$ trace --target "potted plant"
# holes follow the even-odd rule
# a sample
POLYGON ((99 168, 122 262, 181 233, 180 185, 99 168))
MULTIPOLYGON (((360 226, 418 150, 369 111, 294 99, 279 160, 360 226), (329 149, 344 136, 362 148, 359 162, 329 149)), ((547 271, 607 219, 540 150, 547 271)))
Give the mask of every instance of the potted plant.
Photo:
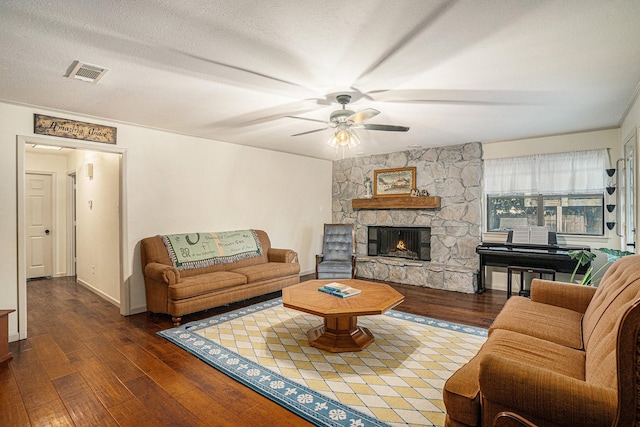
MULTIPOLYGON (((627 255, 632 255, 633 252, 604 248, 596 248, 596 250, 605 253, 607 256, 607 261, 594 272, 593 271, 593 265, 591 265, 579 283, 582 285, 596 286, 602 277, 596 278, 596 276, 612 263, 627 255)), ((571 259, 577 260, 576 266, 573 271, 570 281, 572 284, 579 267, 587 264, 591 262, 596 258, 597 254, 585 249, 579 250, 572 250, 568 252, 571 259)))

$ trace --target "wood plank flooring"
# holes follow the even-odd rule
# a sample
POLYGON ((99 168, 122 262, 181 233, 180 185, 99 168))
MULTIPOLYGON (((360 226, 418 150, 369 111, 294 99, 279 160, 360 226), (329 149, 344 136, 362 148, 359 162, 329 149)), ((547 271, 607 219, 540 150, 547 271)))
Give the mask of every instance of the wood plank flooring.
MULTIPOLYGON (((9 344, 14 360, 0 366, 0 426, 196 426, 307 426, 311 424, 207 365, 187 352, 156 335, 157 331, 173 327, 169 316, 160 316, 155 324, 147 314, 122 317, 116 307, 75 282, 73 277, 28 282, 28 339, 9 344)), ((480 327, 488 327, 507 299, 505 292, 491 290, 481 295, 470 295, 405 285, 391 285, 405 296, 405 302, 395 309, 399 310, 480 327)), ((218 314, 279 296, 276 292, 265 296, 183 317, 184 323, 218 314)))

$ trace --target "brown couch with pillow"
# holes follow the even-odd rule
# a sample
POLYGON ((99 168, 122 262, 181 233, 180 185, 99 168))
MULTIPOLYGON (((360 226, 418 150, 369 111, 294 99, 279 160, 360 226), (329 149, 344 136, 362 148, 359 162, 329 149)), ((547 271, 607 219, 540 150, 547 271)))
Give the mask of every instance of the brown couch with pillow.
POLYGON ((510 298, 491 326, 487 340, 476 356, 448 379, 443 390, 443 397, 447 412, 445 426, 493 426, 497 415, 505 411, 539 426, 623 426, 640 425, 640 343, 639 339, 640 311, 640 254, 622 258, 610 266, 598 288, 534 279, 531 288, 531 299, 520 297, 510 298))
POLYGON ((297 253, 293 250, 272 248, 268 235, 263 230, 254 230, 261 246, 261 255, 250 258, 189 269, 180 269, 175 266, 170 256, 162 236, 154 236, 143 239, 141 243, 141 260, 145 283, 147 310, 151 313, 163 313, 172 315, 174 325, 179 326, 182 316, 188 314, 280 290, 285 287, 298 283, 300 269, 297 253))

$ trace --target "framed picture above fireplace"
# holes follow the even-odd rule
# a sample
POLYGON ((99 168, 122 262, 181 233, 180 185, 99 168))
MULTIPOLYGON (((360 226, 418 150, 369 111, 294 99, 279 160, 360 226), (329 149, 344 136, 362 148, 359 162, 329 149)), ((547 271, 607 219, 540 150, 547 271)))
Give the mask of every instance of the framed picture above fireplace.
POLYGON ((398 197, 405 196, 409 197, 412 189, 416 187, 416 167, 406 167, 404 168, 399 168, 379 170, 374 170, 374 197, 398 197))

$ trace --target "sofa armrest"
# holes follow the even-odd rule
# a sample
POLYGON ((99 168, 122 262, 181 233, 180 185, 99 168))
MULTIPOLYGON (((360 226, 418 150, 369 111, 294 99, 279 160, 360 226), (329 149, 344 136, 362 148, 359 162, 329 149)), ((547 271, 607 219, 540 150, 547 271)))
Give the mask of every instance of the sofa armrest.
POLYGON ((298 263, 298 253, 290 249, 285 249, 269 248, 268 253, 268 258, 269 262, 294 263, 298 263))
POLYGON ((537 427, 536 425, 518 414, 511 412, 505 411, 498 414, 495 419, 493 426, 496 427, 537 427))
POLYGON ((157 282, 166 283, 169 285, 180 283, 180 274, 178 269, 174 267, 159 263, 147 263, 144 269, 144 274, 157 282))
POLYGON ((591 384, 550 370, 531 366, 501 356, 485 354, 480 362, 479 379, 481 398, 507 410, 515 412, 527 418, 541 419, 558 426, 611 426, 616 417, 617 409, 617 390, 591 384))
POLYGON ((592 298, 597 288, 593 287, 563 282, 543 280, 541 279, 533 279, 531 286, 531 300, 537 302, 556 306, 569 309, 577 312, 584 313, 592 298))

